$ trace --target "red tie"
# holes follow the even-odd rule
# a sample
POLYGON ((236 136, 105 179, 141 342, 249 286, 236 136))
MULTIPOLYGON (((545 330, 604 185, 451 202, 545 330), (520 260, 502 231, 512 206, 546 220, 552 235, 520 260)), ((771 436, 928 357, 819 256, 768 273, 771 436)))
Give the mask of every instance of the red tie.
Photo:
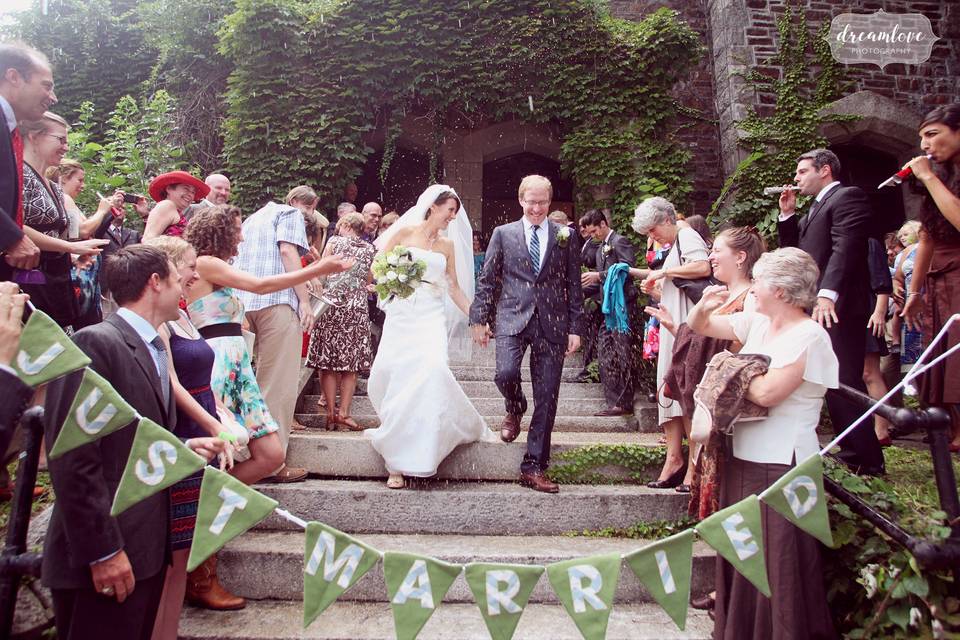
POLYGON ((12 132, 12 145, 14 152, 16 163, 18 189, 17 190, 17 205, 16 209, 17 213, 16 218, 17 225, 22 228, 23 224, 23 161, 23 141, 18 128, 15 128, 12 132))

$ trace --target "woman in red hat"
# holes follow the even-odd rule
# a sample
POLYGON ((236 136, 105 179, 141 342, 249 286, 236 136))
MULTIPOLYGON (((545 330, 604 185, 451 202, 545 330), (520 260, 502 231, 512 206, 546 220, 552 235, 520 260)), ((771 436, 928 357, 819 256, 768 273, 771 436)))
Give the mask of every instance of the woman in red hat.
POLYGON ((146 241, 154 237, 162 235, 182 236, 187 223, 183 212, 188 206, 205 198, 211 189, 204 182, 184 171, 172 171, 158 176, 151 181, 148 188, 150 196, 157 203, 149 213, 142 239, 146 241))

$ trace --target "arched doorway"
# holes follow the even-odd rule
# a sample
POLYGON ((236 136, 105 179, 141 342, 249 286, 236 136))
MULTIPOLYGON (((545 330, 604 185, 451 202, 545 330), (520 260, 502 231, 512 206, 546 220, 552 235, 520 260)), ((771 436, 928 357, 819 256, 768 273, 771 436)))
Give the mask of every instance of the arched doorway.
POLYGON ((530 152, 521 152, 485 162, 483 166, 483 189, 482 226, 484 238, 488 238, 494 227, 517 219, 523 214, 518 202, 518 188, 523 177, 532 174, 538 174, 547 177, 553 185, 553 202, 550 210, 563 210, 570 218, 574 220, 573 191, 573 183, 562 177, 560 171, 560 163, 554 159, 530 152))
POLYGON ((891 188, 877 189, 878 185, 900 169, 900 165, 895 156, 861 144, 853 143, 831 145, 841 162, 841 175, 839 179, 843 184, 857 186, 863 189, 870 200, 875 218, 871 226, 871 233, 881 241, 884 234, 898 229, 903 223, 905 219, 903 192, 902 188, 891 188))

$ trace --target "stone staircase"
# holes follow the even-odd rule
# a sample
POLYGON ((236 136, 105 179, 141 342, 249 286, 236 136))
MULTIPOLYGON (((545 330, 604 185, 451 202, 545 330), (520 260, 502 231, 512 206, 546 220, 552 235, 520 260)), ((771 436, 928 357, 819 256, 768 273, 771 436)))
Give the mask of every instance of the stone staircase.
MULTIPOLYGON (((290 485, 260 485, 256 488, 302 519, 320 521, 356 536, 378 549, 426 554, 449 562, 505 562, 543 565, 576 557, 613 552, 626 553, 644 545, 642 540, 572 537, 569 532, 677 518, 685 512, 687 497, 670 491, 658 491, 634 484, 598 486, 565 484, 557 496, 538 493, 515 484, 525 445, 525 432, 513 443, 476 443, 459 447, 441 466, 436 479, 408 482, 407 490, 386 489, 386 470, 381 459, 360 433, 326 432, 316 406, 319 391, 315 379, 304 379, 297 418, 310 429, 292 435, 288 457, 290 465, 306 467, 312 475, 308 482, 290 485)), ((304 533, 274 515, 230 544, 219 555, 221 581, 232 590, 249 599, 247 608, 238 612, 212 612, 185 607, 179 637, 192 640, 314 638, 320 640, 385 640, 396 637, 380 565, 374 568, 304 631, 302 627, 302 582, 304 533)), ((591 415, 604 406, 600 384, 573 383, 581 364, 578 354, 567 361, 552 445, 552 455, 591 443, 657 444, 656 407, 640 404, 635 418, 596 418, 591 415)), ((627 568, 622 568, 607 636, 610 640, 710 638, 713 624, 706 615, 691 608, 685 632, 680 632, 627 568)), ((476 640, 490 638, 462 574, 418 637, 427 640, 476 640)), ((543 576, 534 591, 514 637, 520 640, 573 640, 582 638, 543 576)), ((492 428, 498 428, 503 415, 503 401, 493 382, 494 354, 493 347, 476 351, 470 362, 451 363, 455 376, 492 428)), ((699 541, 694 554, 693 593, 699 595, 712 589, 714 552, 699 541)), ((365 427, 379 424, 361 381, 352 413, 365 427)))

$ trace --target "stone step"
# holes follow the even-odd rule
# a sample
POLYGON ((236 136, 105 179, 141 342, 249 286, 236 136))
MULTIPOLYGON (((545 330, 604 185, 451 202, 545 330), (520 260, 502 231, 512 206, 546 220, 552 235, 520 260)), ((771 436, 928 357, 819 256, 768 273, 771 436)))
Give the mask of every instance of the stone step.
MULTIPOLYGON (((178 636, 182 640, 392 640, 396 637, 391 609, 387 603, 366 603, 334 602, 307 630, 302 627, 302 603, 285 601, 251 601, 244 610, 220 612, 184 607, 178 636)), ((690 609, 685 631, 679 631, 662 609, 653 603, 614 606, 611 612, 606 636, 607 640, 708 640, 712 635, 713 624, 704 612, 690 609)), ((473 604, 441 604, 417 637, 421 640, 488 640, 490 636, 478 608, 473 604)), ((582 640, 582 636, 572 620, 561 606, 532 604, 525 609, 514 636, 515 640, 582 640)))
MULTIPOLYGON (((380 551, 406 552, 429 556, 453 563, 481 562, 543 565, 590 555, 613 553, 627 554, 648 544, 645 540, 547 536, 382 535, 362 535, 359 539, 380 551)), ((218 554, 218 575, 230 591, 247 598, 258 599, 302 600, 305 535, 301 532, 254 532, 238 537, 218 554)), ((694 549, 692 594, 699 595, 713 590, 715 554, 704 542, 696 542, 694 549)), ((339 599, 343 601, 387 602, 387 595, 380 563, 339 599)), ((651 596, 624 564, 621 572, 614 601, 624 603, 652 601, 651 596)), ((473 603, 474 599, 462 574, 444 598, 444 602, 473 603)), ((530 603, 559 603, 546 577, 542 576, 531 596, 530 603)))
MULTIPOLYGON (((388 474, 381 457, 361 432, 319 432, 311 430, 307 432, 295 432, 291 435, 286 462, 292 466, 305 468, 313 475, 358 478, 386 478, 388 474)), ((477 442, 459 446, 441 463, 436 478, 441 479, 468 480, 516 480, 521 461, 526 450, 526 432, 522 432, 514 443, 494 442, 477 442)), ((658 434, 643 434, 556 432, 552 438, 551 454, 554 459, 562 452, 595 443, 614 444, 634 444, 651 447, 658 445, 658 434)), ((611 470, 611 474, 626 478, 626 471, 611 470)), ((660 469, 649 469, 650 480, 660 469)))
MULTIPOLYGON (((584 398, 570 398, 560 395, 557 406, 557 415, 570 416, 587 416, 592 417, 597 412, 607 408, 607 404, 602 397, 584 398)), ((481 415, 502 415, 505 410, 504 398, 497 394, 486 397, 475 397, 471 398, 473 405, 481 415)), ((375 413, 370 399, 366 396, 355 396, 350 412, 360 415, 370 415, 375 413)), ((317 395, 302 395, 300 404, 301 412, 317 411, 317 403, 321 396, 317 395)), ((528 413, 532 413, 533 409, 532 396, 527 396, 528 406, 528 413)))
MULTIPOLYGON (((293 484, 257 484, 257 489, 279 502, 281 506, 304 520, 321 522, 353 534, 382 533, 466 534, 479 535, 557 535, 569 532, 613 527, 624 528, 636 523, 678 519, 686 513, 689 496, 669 490, 659 490, 633 485, 563 485, 558 494, 540 493, 513 483, 435 481, 423 480, 412 482, 405 490, 391 490, 380 480, 310 480, 293 484)), ((262 530, 290 529, 295 526, 272 514, 257 527, 262 530)))
MULTIPOLYGON (((640 410, 639 416, 621 416, 607 417, 558 415, 555 419, 553 433, 566 432, 627 433, 659 433, 663 431, 656 425, 656 409, 651 405, 637 405, 640 410)), ((316 404, 302 407, 314 412, 296 414, 297 420, 303 425, 313 428, 326 428, 326 416, 315 413, 316 404)), ((380 425, 379 417, 374 414, 358 414, 354 409, 352 417, 357 423, 365 428, 374 428, 380 425)), ((500 411, 483 417, 494 432, 498 430, 504 415, 501 401, 500 411)), ((520 422, 524 429, 529 428, 532 417, 529 412, 520 422)))
MULTIPOLYGON (((468 380, 477 381, 493 381, 495 378, 495 369, 494 365, 472 364, 451 365, 451 371, 456 379, 462 381, 468 380)), ((576 377, 583 369, 579 366, 565 365, 562 370, 561 377, 562 382, 576 382, 576 377)), ((521 371, 521 375, 522 379, 529 379, 529 368, 525 367, 521 371)))
MULTIPOLYGON (((494 366, 496 362, 496 350, 495 343, 491 342, 489 346, 485 348, 474 346, 469 358, 451 358, 448 363, 452 366, 468 364, 480 364, 494 366)), ((564 366, 575 367, 583 367, 583 361, 582 350, 578 350, 577 352, 564 358, 564 366)), ((525 353, 522 362, 523 366, 527 367, 530 361, 532 351, 528 348, 525 353)))
MULTIPOLYGON (((586 383, 562 382, 558 396, 562 398, 603 398, 603 387, 598 383, 586 383)), ((467 397, 500 397, 501 395, 494 380, 460 380, 460 385, 467 397)), ((318 395, 322 392, 316 377, 302 387, 302 392, 308 395, 318 395)), ((360 396, 367 396, 367 379, 359 379, 356 386, 355 395, 360 396)), ((523 382, 522 387, 525 394, 529 399, 533 396, 532 382, 523 382)))

